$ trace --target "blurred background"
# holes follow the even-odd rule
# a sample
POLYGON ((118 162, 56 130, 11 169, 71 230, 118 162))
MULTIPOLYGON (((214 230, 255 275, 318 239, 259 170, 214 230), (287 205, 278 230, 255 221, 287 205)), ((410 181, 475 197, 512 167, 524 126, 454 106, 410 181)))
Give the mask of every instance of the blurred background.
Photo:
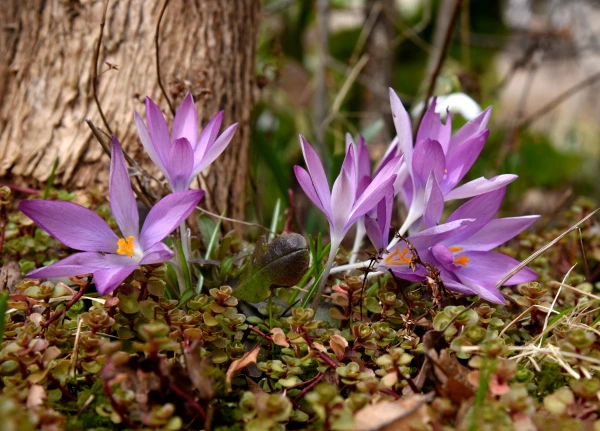
MULTIPOLYGON (((432 85, 434 96, 464 93, 482 107, 493 106, 488 143, 467 179, 504 173, 518 173, 519 179, 510 186, 505 205, 513 215, 530 213, 553 214, 580 195, 600 198, 597 176, 600 165, 600 147, 598 142, 600 71, 600 2, 593 0, 444 0, 317 0, 313 1, 267 0, 264 4, 257 63, 261 90, 253 113, 250 173, 247 217, 267 226, 278 198, 284 207, 290 206, 290 188, 293 194, 295 218, 309 234, 324 229, 324 221, 297 186, 292 167, 303 162, 297 134, 302 133, 321 155, 332 182, 344 156, 344 133, 364 134, 374 163, 378 161, 395 134, 388 99, 388 86, 395 89, 409 112, 414 111, 432 85)), ((454 131, 464 123, 474 106, 461 94, 453 118, 454 131)))

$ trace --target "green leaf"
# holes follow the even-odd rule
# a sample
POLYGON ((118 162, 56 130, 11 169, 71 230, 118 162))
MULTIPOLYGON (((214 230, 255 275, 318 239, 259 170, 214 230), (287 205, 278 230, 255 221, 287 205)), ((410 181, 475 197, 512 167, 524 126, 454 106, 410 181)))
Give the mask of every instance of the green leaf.
POLYGON ((270 286, 277 286, 290 287, 295 285, 307 271, 309 264, 309 252, 305 238, 299 234, 291 233, 278 236, 268 245, 264 236, 260 238, 250 261, 242 273, 238 284, 234 289, 233 294, 239 299, 254 303, 261 302, 271 295, 270 286))
POLYGON ((54 163, 49 177, 47 181, 43 195, 44 200, 48 198, 51 189, 54 182, 54 181, 56 170, 59 164, 59 157, 57 156, 54 163))
POLYGON ((9 293, 8 291, 5 291, 0 294, 0 317, 1 315, 0 322, 0 345, 2 345, 4 335, 4 331, 7 307, 7 304, 9 293))

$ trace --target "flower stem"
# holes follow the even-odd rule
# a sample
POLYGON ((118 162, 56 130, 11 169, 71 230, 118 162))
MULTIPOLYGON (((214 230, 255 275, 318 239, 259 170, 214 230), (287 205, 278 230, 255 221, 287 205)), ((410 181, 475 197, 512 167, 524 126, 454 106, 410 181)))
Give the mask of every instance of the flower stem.
POLYGON ((302 303, 302 307, 306 307, 312 298, 312 302, 309 308, 316 309, 321 299, 324 290, 338 250, 340 241, 336 242, 332 242, 330 250, 329 257, 325 266, 319 278, 315 283, 309 292, 304 298, 302 303), (319 286, 316 289, 316 295, 315 292, 315 286, 319 286))
POLYGON ((183 279, 185 287, 185 290, 191 290, 192 288, 191 277, 184 250, 182 245, 182 241, 178 240, 177 239, 176 243, 179 259, 180 267, 183 275, 183 279))
POLYGON ((354 242, 349 261, 350 264, 354 264, 357 260, 359 251, 364 237, 366 232, 365 228, 364 223, 361 218, 357 224, 355 238, 354 242))
POLYGON ((359 268, 366 267, 369 265, 370 261, 360 261, 362 262, 351 263, 334 267, 330 270, 330 274, 333 274, 348 271, 359 268))

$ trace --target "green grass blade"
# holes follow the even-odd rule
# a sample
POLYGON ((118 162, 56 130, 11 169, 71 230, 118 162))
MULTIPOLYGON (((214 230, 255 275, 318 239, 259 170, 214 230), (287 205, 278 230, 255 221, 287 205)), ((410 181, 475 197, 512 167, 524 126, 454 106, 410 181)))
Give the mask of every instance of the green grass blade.
POLYGON ((278 220, 280 215, 281 205, 281 200, 279 197, 276 202, 272 217, 270 228, 270 231, 268 235, 268 239, 267 241, 269 242, 274 238, 277 231, 278 220))
POLYGON ((4 334, 5 322, 7 307, 7 303, 9 294, 7 290, 1 294, 0 295, 0 317, 1 315, 0 322, 0 346, 2 345, 4 334))
POLYGON ((43 197, 44 200, 48 198, 50 192, 54 182, 55 176, 56 171, 59 164, 59 157, 57 156, 53 165, 50 175, 48 179, 44 190, 43 197))

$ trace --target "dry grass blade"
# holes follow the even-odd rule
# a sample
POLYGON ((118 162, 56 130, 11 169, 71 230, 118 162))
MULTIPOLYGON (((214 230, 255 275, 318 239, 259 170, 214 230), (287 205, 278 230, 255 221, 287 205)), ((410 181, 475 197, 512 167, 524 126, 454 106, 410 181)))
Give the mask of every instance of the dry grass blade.
POLYGON ((407 424, 398 422, 409 418, 414 419, 413 414, 417 413, 422 406, 434 398, 434 394, 430 393, 426 395, 412 395, 407 398, 392 402, 382 402, 370 405, 358 411, 355 416, 355 431, 374 431, 389 427, 389 429, 409 429, 407 424))
POLYGON ((571 232, 575 230, 581 225, 597 213, 600 209, 598 208, 592 212, 585 217, 576 224, 571 227, 542 248, 538 250, 510 271, 505 274, 496 284, 495 287, 499 288, 507 281, 522 269, 535 259, 542 254, 567 235, 571 232))

